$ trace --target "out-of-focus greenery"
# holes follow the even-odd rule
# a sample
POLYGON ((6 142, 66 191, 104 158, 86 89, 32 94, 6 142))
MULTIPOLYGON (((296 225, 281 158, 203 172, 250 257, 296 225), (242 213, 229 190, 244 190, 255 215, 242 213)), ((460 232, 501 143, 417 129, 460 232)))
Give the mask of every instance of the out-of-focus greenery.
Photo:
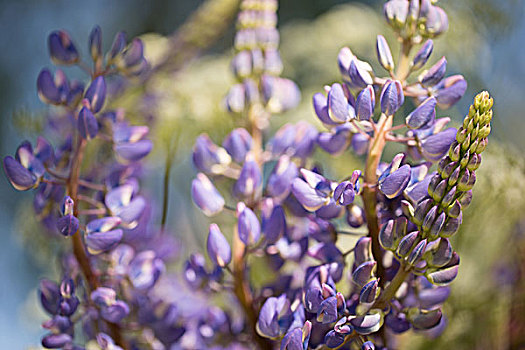
MULTIPOLYGON (((431 340, 411 332, 400 339, 399 349, 506 349, 512 347, 509 338, 509 326, 513 294, 513 270, 518 261, 515 230, 525 210, 525 165, 522 155, 492 140, 484 155, 474 192, 473 204, 464 212, 464 224, 454 239, 454 245, 462 260, 458 279, 453 283, 451 296, 445 308, 450 325, 440 338, 431 340)), ((176 135, 180 134, 171 183, 174 198, 170 202, 170 227, 187 247, 186 254, 195 249, 204 250, 203 243, 209 221, 194 209, 189 195, 191 180, 195 173, 191 165, 190 149, 197 134, 206 131, 218 144, 234 125, 243 122, 223 111, 221 100, 234 81, 229 71, 229 62, 233 52, 206 56, 193 61, 174 73, 158 73, 114 102, 115 106, 125 106, 127 112, 136 118, 149 120, 156 149, 149 159, 153 175, 145 186, 153 193, 159 192, 159 174, 163 172, 167 149, 176 135)), ((300 20, 282 27, 281 50, 285 68, 284 76, 294 79, 301 88, 304 98, 298 108, 284 115, 275 116, 272 121, 273 131, 285 123, 306 120, 323 129, 314 116, 311 105, 311 94, 322 90, 322 86, 340 80, 337 64, 337 53, 342 46, 349 46, 359 58, 371 61, 376 72, 380 70, 375 58, 375 38, 378 33, 389 33, 377 8, 361 4, 352 4, 337 7, 313 21, 300 20)), ((469 1, 468 5, 442 1, 442 6, 448 10, 452 30, 437 40, 431 62, 435 62, 446 53, 449 73, 462 72, 472 86, 482 88, 479 71, 490 66, 489 44, 480 17, 488 10, 475 1, 469 1)), ((315 157, 335 180, 342 178, 363 165, 360 158, 348 154, 336 159, 318 150, 315 157)), ((146 45, 146 55, 154 65, 167 55, 169 39, 155 34, 143 35, 146 45)), ((25 220, 27 216, 23 210, 20 215, 26 225, 21 227, 25 242, 40 242, 33 239, 40 233, 25 220)), ((455 120, 460 120, 467 109, 458 109, 437 112, 439 116, 450 116, 455 120)), ((234 223, 230 218, 221 224, 224 233, 233 231, 226 226, 234 223)), ((344 239, 339 243, 344 251, 352 245, 351 239, 344 239)), ((392 36, 387 34, 387 38, 396 56, 398 51, 392 36)), ((494 130, 498 124, 498 96, 494 96, 496 109, 494 130)), ((495 23, 504 22, 505 15, 496 11, 495 23)), ((487 6, 495 6, 491 1, 479 1, 487 6)), ((462 101, 460 108, 468 105, 471 101, 462 101)), ((42 249, 41 244, 34 244, 34 250, 42 249)), ((477 91, 469 90, 471 95, 477 91)))

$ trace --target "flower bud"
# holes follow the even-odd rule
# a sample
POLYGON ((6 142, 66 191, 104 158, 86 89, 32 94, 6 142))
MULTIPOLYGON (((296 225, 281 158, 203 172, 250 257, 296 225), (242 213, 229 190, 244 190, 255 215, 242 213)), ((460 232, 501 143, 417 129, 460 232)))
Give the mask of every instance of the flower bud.
POLYGON ((41 101, 45 103, 57 105, 62 102, 62 96, 61 92, 57 86, 54 79, 52 75, 48 69, 43 69, 39 74, 37 81, 37 85, 38 95, 41 101))
POLYGON ((369 120, 372 116, 374 111, 375 101, 375 94, 374 90, 372 86, 368 85, 367 87, 360 92, 357 98, 356 103, 356 115, 358 120, 369 120))
POLYGON ((423 255, 424 252, 427 244, 427 240, 425 239, 424 239, 416 245, 412 251, 410 253, 408 257, 408 263, 412 266, 416 264, 423 255))
POLYGON ((105 80, 103 76, 99 76, 93 80, 86 91, 85 96, 89 103, 90 108, 93 113, 98 113, 102 108, 104 104, 106 96, 106 89, 107 91, 105 80))
POLYGON ((342 334, 333 330, 328 331, 325 336, 323 341, 326 346, 331 349, 337 348, 338 347, 344 343, 345 338, 346 334, 342 334))
POLYGON ((388 222, 381 227, 379 234, 379 242, 384 249, 387 250, 394 250, 396 247, 396 241, 394 233, 394 220, 389 220, 388 222))
POLYGON ((358 266, 352 274, 353 281, 358 285, 360 286, 364 286, 370 279, 373 271, 377 263, 374 261, 367 261, 358 266))
POLYGON ((241 201, 237 206, 237 215, 238 219, 237 230, 240 240, 246 245, 250 245, 255 243, 259 240, 261 231, 261 227, 258 219, 254 212, 243 203, 241 201))
POLYGON ((322 301, 318 309, 316 320, 322 324, 326 324, 331 323, 336 321, 338 317, 337 306, 337 300, 336 296, 332 296, 322 301))
POLYGON ((207 249, 208 255, 215 265, 222 267, 226 266, 230 263, 231 259, 231 250, 230 246, 228 242, 216 224, 211 224, 209 229, 209 233, 207 241, 207 249))
POLYGON ((61 31, 55 31, 50 34, 48 38, 48 47, 50 56, 53 62, 58 65, 62 64, 65 65, 69 65, 74 64, 78 62, 80 57, 78 52, 68 33, 64 31, 60 30, 61 31))
POLYGON ((361 237, 357 242, 354 248, 354 262, 356 265, 360 265, 365 262, 374 260, 373 259, 371 249, 371 243, 372 241, 370 237, 361 237))
POLYGON ((435 118, 435 113, 436 99, 433 97, 429 97, 424 101, 413 111, 406 117, 406 123, 410 129, 418 129, 427 125, 435 118))
POLYGON ((382 325, 383 320, 381 313, 372 313, 362 316, 358 316, 349 321, 356 331, 358 333, 362 335, 367 335, 378 331, 382 325))
POLYGON ((89 51, 93 60, 96 61, 101 57, 102 53, 102 37, 101 30, 100 26, 96 25, 92 30, 89 37, 88 45, 89 51))
POLYGON ((446 265, 451 260, 453 253, 452 247, 449 240, 446 238, 440 238, 438 244, 433 246, 432 249, 425 251, 424 257, 427 262, 429 266, 436 267, 441 267, 446 265))
POLYGON ((429 329, 435 326, 440 322, 442 315, 441 309, 436 309, 431 311, 421 310, 413 310, 416 312, 409 312, 409 318, 414 328, 420 330, 425 329, 429 329))
POLYGON ((251 153, 248 153, 244 164, 238 179, 235 184, 233 190, 235 195, 240 198, 247 198, 259 195, 262 189, 262 175, 259 166, 251 153))
POLYGON ((77 126, 80 134, 83 138, 88 140, 94 138, 97 134, 99 129, 97 120, 91 111, 86 107, 82 107, 78 115, 77 126))
POLYGON ((430 38, 429 40, 427 40, 416 54, 412 62, 412 70, 417 70, 421 68, 425 65, 429 58, 433 50, 433 42, 430 38))
POLYGON ((234 161, 238 163, 243 163, 246 155, 250 150, 252 146, 252 140, 251 136, 246 129, 242 128, 237 128, 227 135, 223 142, 223 146, 231 156, 234 161))
POLYGON ((450 237, 456 233, 459 228, 459 227, 462 222, 462 214, 461 214, 456 218, 448 218, 440 234, 441 237, 445 237, 446 238, 450 237))
POLYGON ((164 262, 158 257, 154 251, 150 250, 145 250, 136 255, 129 265, 128 277, 134 288, 138 290, 149 290, 156 283, 160 276, 165 270, 164 262))
POLYGON ((413 246, 417 240, 419 235, 419 231, 413 231, 402 238, 398 246, 396 251, 396 255, 403 258, 407 256, 411 250, 413 246))
POLYGON ((279 159, 272 172, 268 177, 268 181, 266 186, 266 190, 269 195, 275 198, 286 198, 289 194, 291 190, 292 183, 298 175, 298 171, 297 167, 294 162, 291 161, 290 157, 286 155, 282 155, 279 159))
POLYGON ((213 143, 207 134, 202 134, 196 139, 193 151, 193 162, 196 168, 204 173, 209 173, 218 174, 222 173, 231 162, 231 158, 224 148, 219 147, 213 143))
POLYGON ((409 8, 409 1, 404 1, 390 0, 385 3, 383 9, 384 15, 387 21, 394 29, 398 29, 403 27, 407 19, 409 8))
POLYGON ((444 77, 446 71, 446 67, 447 61, 445 57, 442 57, 438 62, 427 71, 422 74, 419 78, 420 83, 425 87, 433 86, 439 83, 444 77))
POLYGON ((360 303, 365 304, 370 304, 374 302, 377 297, 378 293, 378 284, 379 280, 378 279, 374 279, 364 285, 360 292, 359 299, 360 303))
POLYGON ((377 38, 376 44, 376 48, 378 59, 378 60, 383 67, 384 68, 388 71, 392 71, 394 68, 394 63, 390 49, 386 40, 382 35, 378 35, 377 38))
POLYGON ((415 210, 413 221, 418 226, 422 224, 428 212, 433 205, 433 201, 430 197, 419 202, 415 210))
POLYGON ((385 84, 381 93, 380 100, 382 114, 383 113, 387 115, 392 115, 400 108, 404 101, 404 97, 403 90, 401 83, 397 80, 394 81, 388 80, 385 84))
POLYGON ((373 80, 371 75, 365 68, 369 64, 358 60, 354 55, 350 62, 350 64, 347 73, 349 80, 349 84, 351 88, 356 89, 362 89, 369 85, 373 85, 373 80))

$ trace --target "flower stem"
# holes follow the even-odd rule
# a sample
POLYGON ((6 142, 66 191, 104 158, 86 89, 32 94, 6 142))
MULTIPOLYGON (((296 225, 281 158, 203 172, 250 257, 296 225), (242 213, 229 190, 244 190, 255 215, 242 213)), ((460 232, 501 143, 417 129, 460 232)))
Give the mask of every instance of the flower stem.
POLYGON ((395 294, 410 272, 410 269, 406 267, 406 265, 402 262, 396 274, 392 280, 383 292, 380 297, 376 302, 373 307, 376 308, 384 308, 395 295, 395 294))
MULTIPOLYGON (((86 253, 79 229, 72 237, 73 252, 78 263, 87 282, 88 293, 94 290, 100 286, 99 282, 91 267, 89 259, 86 253)), ((78 192, 80 171, 86 145, 86 140, 80 138, 79 140, 77 148, 72 160, 70 175, 67 180, 67 189, 68 195, 72 198, 75 203, 78 203, 78 192)), ((129 349, 128 345, 122 337, 120 326, 114 323, 106 322, 109 328, 111 336, 115 342, 125 350, 129 349)), ((74 215, 78 217, 78 204, 74 205, 74 215)))
POLYGON ((401 47, 400 57, 398 63, 398 67, 395 75, 397 79, 403 82, 407 78, 410 73, 411 69, 410 64, 411 62, 409 56, 412 48, 412 44, 411 39, 403 39, 401 47))
MULTIPOLYGON (((379 225, 376 208, 377 204, 376 192, 377 186, 364 186, 362 195, 363 199, 366 218, 369 235, 372 239, 372 252, 377 264, 377 274, 380 279, 381 286, 385 280, 385 271, 382 262, 382 254, 379 242, 379 225)), ((372 139, 370 143, 364 176, 365 182, 370 185, 376 184, 378 179, 377 176, 377 170, 386 141, 386 136, 387 132, 392 126, 393 116, 387 116, 383 114, 380 118, 377 124, 377 131, 372 139)))

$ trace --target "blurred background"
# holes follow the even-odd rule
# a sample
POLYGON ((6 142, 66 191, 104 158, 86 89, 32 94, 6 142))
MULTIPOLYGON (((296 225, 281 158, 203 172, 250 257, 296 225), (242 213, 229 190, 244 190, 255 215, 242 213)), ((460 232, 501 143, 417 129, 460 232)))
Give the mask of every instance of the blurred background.
MULTIPOLYGON (((151 171, 143 188, 156 199, 161 194, 160 177, 168 149, 176 149, 171 184, 169 223, 173 234, 181 244, 192 248, 180 253, 183 258, 192 249, 202 249, 207 223, 190 203, 189 190, 194 171, 191 165, 189 154, 195 136, 206 129, 215 140, 220 141, 235 121, 221 109, 221 100, 233 81, 228 65, 232 55, 233 17, 238 0, 115 0, 111 1, 35 0, 2 0, 0 4, 0 89, 1 156, 12 154, 22 139, 34 140, 45 108, 36 95, 36 78, 41 68, 50 65, 47 52, 47 35, 54 29, 66 29, 85 53, 88 34, 95 24, 101 25, 106 48, 117 31, 125 30, 130 36, 143 35, 146 45, 146 57, 159 67, 145 83, 122 96, 113 105, 126 106, 128 113, 147 120, 156 120, 151 124, 156 150, 149 158, 151 171), (200 7, 200 15, 190 17, 200 7)), ((433 341, 410 333, 402 348, 421 349, 439 349, 452 346, 456 349, 517 349, 525 345, 525 168, 523 154, 525 147, 525 119, 522 112, 525 75, 525 2, 518 0, 441 0, 440 5, 448 12, 451 30, 437 40, 431 63, 446 54, 449 63, 446 74, 462 73, 470 84, 467 93, 454 109, 438 113, 459 121, 477 92, 486 88, 495 97, 495 114, 492 138, 475 188, 473 205, 465 213, 465 223, 455 239, 455 247, 462 256, 460 275, 453 285, 453 292, 445 308, 451 324, 441 338, 433 341)), ((299 108, 273 120, 273 129, 290 121, 305 119, 322 128, 314 118, 310 104, 312 94, 321 90, 323 85, 339 80, 336 57, 340 47, 347 45, 361 58, 375 61, 375 36, 382 32, 395 47, 381 15, 383 1, 303 0, 285 0, 280 6, 281 49, 285 67, 284 76, 294 79, 301 86, 303 101, 299 108)), ((42 332, 40 324, 44 318, 37 304, 36 289, 39 278, 55 275, 52 247, 39 232, 34 222, 30 194, 16 192, 1 174, 0 182, 0 349, 24 349, 38 346, 42 332)), ((332 158, 319 152, 315 156, 335 173, 351 172, 334 163, 332 158)), ((81 72, 71 68, 68 74, 81 77, 81 72)))

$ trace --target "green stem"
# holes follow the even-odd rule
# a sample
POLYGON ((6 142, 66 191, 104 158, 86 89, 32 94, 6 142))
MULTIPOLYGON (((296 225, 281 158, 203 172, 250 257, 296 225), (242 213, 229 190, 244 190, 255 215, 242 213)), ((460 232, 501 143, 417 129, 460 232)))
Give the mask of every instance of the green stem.
POLYGON ((376 308, 384 308, 395 295, 397 291, 406 278, 410 274, 410 269, 402 262, 396 274, 392 280, 383 292, 380 297, 376 302, 373 307, 376 308))
POLYGON ((402 82, 407 78, 410 73, 411 67, 411 62, 409 56, 412 48, 412 44, 410 39, 403 39, 401 46, 400 58, 399 58, 397 70, 395 74, 396 78, 402 82))

